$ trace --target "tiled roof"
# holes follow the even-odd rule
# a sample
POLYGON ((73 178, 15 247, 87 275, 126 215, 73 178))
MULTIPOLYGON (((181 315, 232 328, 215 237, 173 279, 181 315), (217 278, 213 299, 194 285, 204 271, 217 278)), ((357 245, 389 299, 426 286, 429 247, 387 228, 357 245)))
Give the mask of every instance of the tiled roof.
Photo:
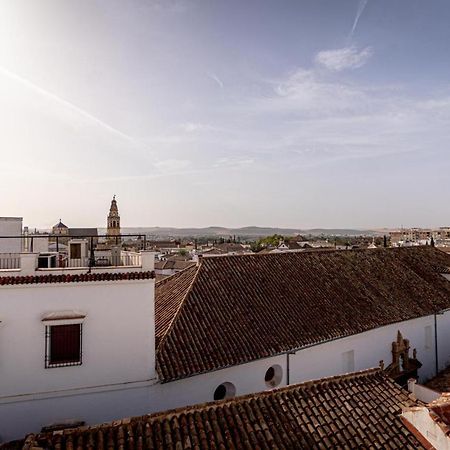
POLYGON ((54 275, 50 274, 46 275, 28 276, 0 276, 0 286, 5 285, 18 285, 31 284, 54 283, 86 282, 101 281, 139 280, 155 278, 154 271, 147 271, 145 272, 122 272, 116 273, 96 272, 81 274, 68 274, 54 275))
POLYGON ((450 393, 443 393, 439 398, 428 404, 428 408, 431 416, 436 422, 440 423, 442 429, 448 437, 450 433, 450 393))
POLYGON ((170 277, 157 289, 156 304, 161 306, 170 299, 177 305, 170 310, 178 312, 175 317, 169 312, 163 323, 172 323, 162 338, 157 351, 157 368, 161 382, 169 381, 246 362, 373 329, 385 325, 431 314, 440 309, 450 307, 450 282, 440 275, 436 268, 450 266, 450 256, 431 247, 412 248, 339 251, 323 251, 276 254, 229 256, 202 259, 199 265, 179 278, 170 277), (190 288, 185 288, 195 279, 190 288))
MULTIPOLYGON (((23 450, 35 450, 39 448, 53 450, 121 448, 126 449, 178 449, 315 449, 387 448, 392 449, 423 449, 421 445, 400 419, 402 408, 419 405, 407 393, 376 369, 363 372, 314 381, 262 393, 145 416, 132 418, 92 427, 84 427, 58 432, 29 435, 23 445, 23 450)), ((23 444, 16 442, 16 448, 23 444)))
POLYGON ((156 283, 156 290, 155 294, 157 299, 155 303, 155 325, 156 345, 158 345, 161 339, 167 331, 175 316, 188 290, 191 285, 196 272, 196 266, 191 267, 172 276, 164 279, 156 283), (170 290, 166 287, 170 285, 170 290))
POLYGON ((57 224, 52 228, 68 228, 65 224, 61 222, 61 219, 58 224, 57 224))
POLYGON ((190 260, 169 259, 167 260, 161 261, 157 261, 155 264, 155 269, 160 270, 181 270, 186 269, 186 268, 196 264, 194 261, 190 260))

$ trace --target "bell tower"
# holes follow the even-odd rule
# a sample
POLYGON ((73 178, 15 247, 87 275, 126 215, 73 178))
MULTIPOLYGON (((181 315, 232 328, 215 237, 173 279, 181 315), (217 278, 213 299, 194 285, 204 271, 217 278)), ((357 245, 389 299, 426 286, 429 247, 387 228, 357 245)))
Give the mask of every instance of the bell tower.
POLYGON ((116 197, 114 194, 111 204, 109 212, 107 219, 107 240, 109 244, 120 244, 120 218, 117 205, 116 197))

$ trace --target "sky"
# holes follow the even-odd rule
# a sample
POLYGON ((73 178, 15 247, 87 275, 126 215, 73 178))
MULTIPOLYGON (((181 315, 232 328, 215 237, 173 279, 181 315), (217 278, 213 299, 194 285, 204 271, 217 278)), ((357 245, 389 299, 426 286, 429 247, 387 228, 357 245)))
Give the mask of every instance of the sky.
POLYGON ((299 228, 328 227, 378 228, 384 227, 449 225, 450 157, 450 3, 446 0, 224 0, 1 0, 0 11, 0 216, 23 216, 25 225, 49 228, 61 218, 68 226, 104 226, 111 198, 116 194, 123 226, 157 226, 198 227, 214 225, 233 227, 255 225, 299 228))

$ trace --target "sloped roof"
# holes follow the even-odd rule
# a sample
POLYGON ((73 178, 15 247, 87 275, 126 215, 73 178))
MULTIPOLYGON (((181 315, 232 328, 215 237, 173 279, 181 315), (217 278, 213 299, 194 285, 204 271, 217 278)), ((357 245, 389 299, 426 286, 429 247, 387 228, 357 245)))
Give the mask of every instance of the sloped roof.
POLYGON ((164 335, 175 317, 177 312, 191 285, 196 272, 196 266, 194 265, 183 271, 181 271, 174 275, 157 282, 155 288, 156 292, 155 295, 157 299, 155 303, 155 328, 156 344, 157 346, 164 335))
POLYGON ((362 332, 389 324, 432 314, 437 310, 450 307, 450 282, 440 275, 443 268, 450 266, 450 256, 431 247, 340 251, 321 251, 294 253, 228 256, 201 259, 200 264, 178 277, 170 277, 156 288, 156 308, 163 308, 166 301, 177 306, 168 309, 163 324, 171 323, 169 328, 157 324, 157 329, 166 331, 160 333, 157 354, 157 368, 161 382, 165 382, 270 356, 362 332), (176 310, 176 316, 169 312, 176 310))
POLYGON ((450 393, 447 392, 442 394, 439 398, 428 404, 428 408, 431 416, 436 422, 440 424, 442 431, 448 436, 450 433, 450 393))
POLYGON ((170 259, 166 259, 168 260, 158 261, 155 264, 155 269, 160 270, 182 270, 187 268, 193 265, 196 265, 196 262, 190 260, 170 259))
POLYGON ((23 445, 23 450, 36 450, 40 448, 51 450, 87 449, 98 448, 155 449, 165 450, 172 449, 266 449, 270 448, 283 449, 379 448, 402 449, 424 449, 399 418, 403 408, 419 405, 407 393, 376 369, 363 372, 313 381, 280 389, 214 403, 204 404, 156 414, 132 418, 92 427, 84 427, 58 432, 29 435, 23 445))
POLYGON ((68 228, 64 223, 63 224, 61 220, 57 223, 59 224, 54 225, 53 229, 54 228, 66 228, 64 229, 68 228))

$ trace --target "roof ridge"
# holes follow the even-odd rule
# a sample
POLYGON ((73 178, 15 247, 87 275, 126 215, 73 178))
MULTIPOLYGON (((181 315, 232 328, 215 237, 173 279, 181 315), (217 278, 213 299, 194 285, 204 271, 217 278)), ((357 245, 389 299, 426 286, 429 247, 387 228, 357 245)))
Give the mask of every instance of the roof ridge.
POLYGON ((362 253, 368 251, 373 252, 403 252, 419 249, 434 249, 439 252, 439 249, 435 247, 424 245, 417 245, 419 246, 403 247, 378 247, 374 249, 360 248, 350 248, 346 250, 343 250, 332 247, 317 247, 294 252, 262 253, 261 252, 255 253, 228 254, 214 255, 209 255, 208 258, 237 258, 260 257, 281 257, 289 255, 320 254, 338 254, 344 252, 362 253))
MULTIPOLYGON (((192 289, 192 287, 196 280, 200 271, 202 264, 202 260, 200 260, 198 265, 189 267, 177 273, 183 273, 189 270, 197 270, 191 281, 188 288, 185 293, 178 307, 178 308, 170 322, 170 323, 166 330, 164 334, 160 339, 158 345, 156 349, 156 354, 160 348, 169 332, 171 331, 185 303, 186 298, 192 289)), ((173 279, 172 277, 168 277, 173 279)))

